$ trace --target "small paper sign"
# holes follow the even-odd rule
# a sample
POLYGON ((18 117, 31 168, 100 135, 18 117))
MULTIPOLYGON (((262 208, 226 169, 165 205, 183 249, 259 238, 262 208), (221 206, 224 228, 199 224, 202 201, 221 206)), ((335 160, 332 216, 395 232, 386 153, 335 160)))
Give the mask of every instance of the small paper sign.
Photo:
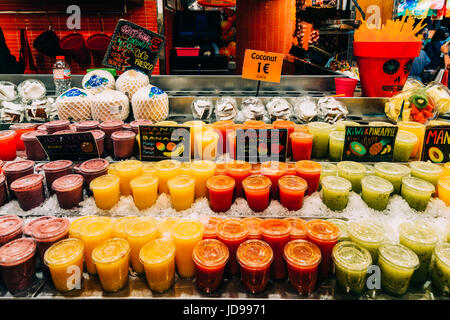
POLYGON ((268 52, 253 50, 246 49, 244 59, 242 74, 242 78, 263 81, 274 82, 279 83, 281 78, 282 64, 283 64, 284 54, 268 52))
POLYGON ((140 159, 145 161, 151 161, 169 159, 181 161, 190 161, 191 157, 190 134, 190 127, 170 126, 165 126, 143 125, 139 126, 140 150, 140 159))
POLYGON ((150 76, 157 62, 159 51, 164 47, 165 41, 165 37, 124 19, 120 19, 117 24, 109 46, 103 60, 103 65, 114 68, 119 71, 125 71, 131 69, 139 70, 150 76))
POLYGON ((238 129, 236 132, 236 144, 235 149, 236 159, 246 161, 252 163, 256 163, 270 161, 278 161, 282 162, 286 161, 287 147, 287 139, 288 129, 238 129))
POLYGON ((422 161, 426 161, 430 160, 431 162, 440 163, 445 163, 450 161, 450 126, 438 126, 434 127, 430 127, 426 129, 422 154, 422 161))
POLYGON ((59 160, 85 161, 90 159, 99 158, 99 154, 96 141, 92 133, 90 132, 81 132, 77 133, 56 134, 46 135, 40 135, 36 136, 39 142, 46 153, 50 161, 59 160))
POLYGON ((345 135, 343 154, 342 160, 362 162, 391 162, 393 159, 393 152, 396 136, 398 131, 398 127, 390 126, 346 126, 345 135))

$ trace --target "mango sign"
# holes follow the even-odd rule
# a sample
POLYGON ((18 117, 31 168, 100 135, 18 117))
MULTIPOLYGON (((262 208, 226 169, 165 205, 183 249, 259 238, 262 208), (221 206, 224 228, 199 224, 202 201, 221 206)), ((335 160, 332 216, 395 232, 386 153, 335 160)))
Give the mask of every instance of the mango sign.
POLYGON ((284 54, 268 52, 253 50, 246 49, 244 59, 242 75, 242 78, 254 80, 263 81, 274 82, 279 83, 281 78, 281 74, 284 56, 284 54))
POLYGON ((425 133, 423 149, 422 154, 422 160, 427 161, 429 160, 436 163, 445 163, 450 161, 450 126, 445 126, 439 127, 428 127, 425 133))

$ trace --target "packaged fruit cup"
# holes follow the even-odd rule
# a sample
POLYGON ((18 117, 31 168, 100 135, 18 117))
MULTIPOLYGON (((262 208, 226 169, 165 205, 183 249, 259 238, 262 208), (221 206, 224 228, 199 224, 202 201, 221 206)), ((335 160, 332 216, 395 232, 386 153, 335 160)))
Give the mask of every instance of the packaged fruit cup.
POLYGON ((271 180, 271 199, 279 199, 279 193, 278 180, 287 173, 288 169, 286 162, 268 161, 261 164, 260 170, 260 174, 267 177, 271 180))
POLYGON ((130 256, 130 245, 125 239, 119 238, 113 238, 104 241, 97 245, 92 252, 92 259, 95 265, 103 290, 109 292, 116 292, 125 287, 128 280, 128 272, 130 256))
POLYGON ((409 175, 411 173, 411 169, 407 166, 394 163, 384 162, 374 163, 375 172, 376 176, 383 178, 391 182, 394 187, 393 194, 399 194, 402 186, 402 178, 409 175))
POLYGON ((361 180, 365 175, 366 167, 360 163, 355 162, 351 161, 342 161, 337 164, 339 177, 344 178, 351 182, 352 186, 352 190, 356 193, 361 193, 361 180))
POLYGON ((331 131, 329 135, 329 159, 332 161, 341 161, 343 153, 345 136, 345 131, 331 131))
POLYGON ((396 123, 399 129, 400 130, 409 132, 417 136, 418 139, 413 150, 410 157, 414 158, 418 155, 420 156, 422 149, 426 127, 425 125, 414 121, 400 121, 396 123))
POLYGON ((271 181, 268 177, 260 175, 253 175, 249 176, 242 181, 242 185, 246 196, 247 202, 250 208, 255 212, 260 212, 265 210, 269 206, 271 181))
POLYGON ((439 290, 443 294, 449 297, 450 293, 450 243, 444 243, 437 245, 434 251, 434 261, 431 270, 431 277, 433 286, 439 290))
POLYGON ((379 247, 379 259, 378 264, 381 270, 381 286, 384 291, 392 295, 401 296, 407 291, 414 271, 419 267, 419 260, 417 256, 413 251, 402 245, 386 244, 379 247))
POLYGON ((78 206, 83 199, 83 187, 84 179, 82 175, 76 174, 70 174, 61 177, 55 180, 52 185, 52 189, 56 192, 57 198, 59 205, 62 209, 71 209, 78 206))
POLYGON ((16 138, 17 134, 15 131, 11 130, 2 130, 4 131, 0 131, 0 159, 4 161, 11 161, 15 159, 16 157, 16 138))
POLYGON ((171 160, 167 159, 169 160, 164 160, 157 162, 155 166, 156 174, 159 179, 159 193, 164 193, 169 194, 169 187, 168 189, 167 181, 179 175, 181 164, 178 160, 171 160))
POLYGON ((403 198, 407 201, 410 207, 418 211, 424 211, 427 207, 432 194, 435 192, 435 186, 429 182, 415 177, 405 176, 402 180, 402 185, 401 194, 403 198))
POLYGON ((263 241, 269 244, 273 251, 273 262, 271 267, 270 276, 273 279, 278 280, 286 278, 287 275, 286 270, 286 265, 285 261, 283 257, 283 250, 285 246, 290 240, 290 235, 292 230, 292 226, 290 222, 285 220, 277 219, 268 219, 263 221, 260 225, 260 229, 262 236, 263 241))
POLYGON ((323 122, 309 122, 308 125, 309 132, 314 136, 313 140, 312 151, 312 158, 323 158, 327 157, 328 153, 329 137, 330 132, 333 130, 333 126, 331 124, 323 122))
POLYGON ((120 130, 115 132, 111 134, 111 138, 113 143, 114 157, 116 159, 126 159, 132 156, 135 143, 136 134, 132 131, 120 130))
POLYGON ((108 173, 109 162, 104 159, 99 158, 95 159, 91 159, 84 162, 80 165, 79 169, 79 173, 83 175, 85 184, 87 191, 88 195, 92 196, 92 192, 89 188, 90 182, 96 178, 100 176, 104 175, 108 173))
POLYGON ((44 177, 39 174, 30 174, 14 181, 10 186, 11 189, 14 193, 22 210, 27 211, 39 206, 44 202, 45 198, 44 188, 43 183, 44 177))
POLYGON ((376 223, 368 220, 361 220, 363 221, 350 222, 348 226, 348 231, 351 241, 368 250, 371 254, 373 263, 377 263, 378 259, 378 248, 382 245, 385 238, 385 233, 382 227, 376 223))
POLYGON ((99 121, 93 120, 87 120, 83 121, 80 121, 74 124, 74 126, 76 130, 76 132, 85 132, 99 129, 99 125, 100 125, 99 121))
POLYGON ((23 224, 24 224, 22 219, 15 215, 6 215, 0 217, 0 246, 1 246, 15 239, 22 237, 23 231, 23 224))
POLYGON ((349 241, 350 239, 348 232, 348 222, 342 219, 328 219, 326 220, 337 226, 340 232, 339 241, 349 241))
POLYGON ((106 174, 96 178, 90 182, 90 189, 92 190, 97 207, 103 210, 108 210, 118 203, 120 198, 120 179, 115 175, 110 174, 106 174))
POLYGON ((172 206, 176 211, 181 211, 189 209, 194 201, 195 195, 195 180, 192 176, 186 175, 180 175, 171 179, 167 182, 169 189, 172 206))
POLYGON ((186 278, 190 278, 194 276, 195 272, 195 268, 194 263, 192 257, 193 250, 196 243, 202 240, 204 231, 204 226, 200 221, 183 221, 177 224, 173 231, 172 237, 174 241, 176 248, 175 259, 176 263, 177 271, 180 277, 186 278))
POLYGON ((338 174, 338 169, 336 165, 335 164, 327 163, 321 163, 321 172, 319 182, 321 188, 321 181, 324 177, 329 176, 337 176, 338 174))
POLYGON ((280 203, 289 210, 298 210, 302 208, 303 202, 304 194, 308 186, 306 181, 302 178, 295 175, 286 175, 281 177, 278 181, 280 198, 280 203))
POLYGON ((341 177, 333 176, 327 176, 322 179, 322 199, 324 204, 331 210, 336 211, 345 209, 348 203, 349 198, 349 194, 352 187, 351 183, 346 179, 341 177))
POLYGON ((11 191, 11 186, 14 181, 20 178, 34 173, 34 168, 35 162, 30 160, 20 160, 18 161, 8 162, 3 165, 2 170, 6 178, 7 184, 11 191))
POLYGON ((436 187, 439 177, 443 171, 442 167, 436 164, 430 162, 418 161, 414 161, 409 163, 411 170, 411 176, 427 181, 431 183, 436 187))
POLYGON ((304 295, 311 294, 314 290, 316 285, 318 273, 318 267, 321 262, 321 251, 318 246, 311 242, 304 240, 293 240, 286 244, 283 251, 285 260, 286 260, 290 284, 299 294, 304 295))
POLYGON ((445 202, 447 206, 450 206, 450 175, 444 175, 439 178, 437 188, 438 198, 445 202))
POLYGON ((149 242, 143 246, 139 253, 139 258, 140 262, 144 267, 147 282, 151 290, 157 292, 161 293, 168 290, 173 285, 175 276, 175 246, 172 240, 166 239, 156 239, 149 242))
POLYGON ((368 268, 372 263, 372 259, 368 250, 363 248, 352 242, 348 241, 343 241, 335 245, 333 249, 332 256, 335 266, 335 270, 337 282, 342 289, 347 293, 359 294, 365 289, 368 268))
POLYGON ((236 251, 239 245, 247 239, 249 231, 246 224, 240 219, 232 218, 228 218, 221 221, 217 224, 216 229, 217 238, 221 241, 228 247, 229 255, 229 270, 231 275, 235 275, 239 274, 239 265, 236 259, 236 251))
POLYGON ((313 141, 313 135, 307 132, 297 131, 298 132, 291 133, 290 137, 292 153, 292 157, 294 161, 306 160, 310 160, 311 156, 313 141))
POLYGON ((335 129, 336 131, 340 131, 345 132, 346 125, 347 126, 360 126, 360 123, 354 121, 344 120, 340 120, 335 123, 335 129))
POLYGON ((58 131, 66 130, 70 130, 70 121, 68 120, 54 120, 56 121, 52 121, 45 123, 46 131, 49 133, 47 134, 52 134, 58 131))
POLYGON ((223 279, 226 264, 229 258, 229 251, 226 245, 215 239, 208 239, 197 242, 193 250, 192 258, 195 265, 195 275, 197 287, 203 292, 210 293, 216 290, 220 285, 223 279))
POLYGON ((217 121, 213 123, 212 124, 212 128, 217 131, 220 135, 220 143, 219 150, 221 150, 221 152, 225 154, 227 151, 227 140, 228 142, 227 136, 230 132, 234 131, 235 127, 234 121, 230 120, 220 120, 222 121, 217 121))
POLYGON ((135 160, 125 160, 127 161, 122 161, 114 165, 117 175, 120 179, 120 193, 126 196, 132 194, 130 183, 131 180, 141 175, 143 166, 141 161, 135 160))
POLYGON ((362 198, 369 207, 377 210, 382 211, 386 208, 389 201, 390 195, 394 189, 392 183, 387 180, 377 176, 365 176, 361 179, 362 191, 362 198))
POLYGON ((113 233, 112 237, 117 238, 122 238, 127 239, 127 236, 125 230, 126 226, 134 221, 140 217, 136 216, 126 216, 116 219, 113 223, 113 233))
POLYGON ((78 233, 80 238, 83 242, 85 247, 85 260, 86 268, 89 274, 95 275, 97 272, 94 262, 92 259, 92 253, 94 249, 100 244, 108 239, 112 238, 113 230, 113 222, 109 217, 91 216, 90 218, 85 220, 81 221, 78 227, 78 233))
POLYGON ((230 209, 233 201, 233 195, 235 187, 235 181, 232 177, 224 175, 216 175, 208 178, 206 185, 208 190, 209 200, 209 204, 211 209, 216 212, 224 212, 230 209))
POLYGON ((6 288, 11 292, 15 292, 25 290, 31 286, 34 278, 35 270, 35 260, 36 244, 34 240, 30 238, 20 238, 7 243, 0 248, 0 268, 6 288))
POLYGON ((307 239, 306 228, 305 230, 306 225, 306 221, 302 219, 298 218, 290 217, 292 218, 285 218, 285 220, 291 223, 292 229, 290 235, 290 240, 292 240, 303 239, 303 240, 307 239))
POLYGON ((121 131, 123 126, 124 122, 120 120, 106 120, 99 124, 99 129, 101 129, 104 133, 105 131, 105 148, 108 153, 112 153, 113 151, 113 142, 111 138, 112 133, 116 132, 117 131, 121 131))
POLYGON ((304 179, 307 183, 308 187, 305 195, 309 195, 317 191, 318 189, 321 172, 322 167, 320 163, 309 160, 303 160, 295 163, 295 168, 298 176, 304 179))
POLYGON ((81 285, 83 270, 84 244, 80 239, 74 238, 64 239, 51 245, 46 251, 44 257, 44 264, 48 267, 55 289, 61 292, 65 292, 76 289, 81 289, 81 285))
POLYGON ((208 179, 214 175, 216 167, 216 165, 214 162, 205 160, 200 160, 196 161, 193 161, 190 165, 191 176, 195 179, 195 197, 197 198, 206 197, 208 192, 206 184, 208 179))
POLYGON ((306 229, 308 240, 317 245, 321 252, 321 261, 319 267, 319 275, 323 278, 329 277, 332 273, 333 266, 332 255, 332 250, 334 246, 338 242, 340 234, 339 228, 331 222, 323 220, 318 219, 314 220, 306 222, 306 229))
POLYGON ((407 131, 399 130, 396 137, 394 145, 393 157, 393 161, 398 162, 407 162, 409 159, 418 140, 417 136, 407 131))
POLYGON ((263 220, 263 219, 255 217, 248 217, 241 220, 247 225, 248 233, 248 239, 262 239, 262 235, 260 229, 260 225, 263 220))
POLYGON ((241 275, 241 279, 244 286, 248 291, 254 294, 264 291, 268 283, 270 272, 270 267, 273 260, 273 250, 266 242, 255 239, 244 241, 238 248, 236 255, 240 267, 241 275))
POLYGON ((37 161, 43 160, 47 158, 47 156, 44 150, 39 142, 37 138, 37 136, 42 135, 46 135, 47 133, 46 131, 34 130, 35 131, 31 131, 24 133, 21 137, 21 141, 22 139, 25 149, 26 155, 28 160, 32 160, 37 161))
POLYGON ((225 174, 231 177, 235 180, 235 197, 242 197, 244 194, 243 190, 242 185, 243 180, 250 175, 252 167, 250 163, 243 161, 238 160, 236 161, 229 162, 225 164, 225 174))
POLYGON ((138 119, 131 122, 130 121, 131 130, 137 135, 139 135, 139 126, 142 125, 151 125, 154 123, 150 120, 144 119, 138 119))
POLYGON ((131 249, 131 264, 134 271, 140 275, 144 274, 144 267, 140 261, 139 258, 140 251, 143 246, 150 241, 155 239, 159 236, 158 227, 157 221, 153 218, 144 217, 146 218, 137 218, 127 223, 125 227, 125 232, 127 240, 130 245, 131 249))
POLYGON ((57 160, 46 163, 41 167, 44 172, 46 181, 47 188, 50 194, 54 194, 54 190, 52 189, 52 185, 55 180, 63 176, 68 175, 73 173, 72 166, 73 166, 73 162, 69 160, 57 160))
POLYGON ((195 139, 196 144, 198 153, 200 159, 206 160, 210 160, 214 161, 218 155, 219 141, 220 137, 219 133, 213 130, 206 130, 196 134, 195 139))
POLYGON ((217 224, 223 220, 221 217, 212 216, 210 217, 201 217, 204 219, 200 219, 204 225, 204 232, 203 239, 217 239, 217 233, 216 228, 217 224))
POLYGON ((400 243, 401 244, 415 252, 418 256, 420 265, 415 271, 411 280, 412 282, 419 283, 425 283, 428 278, 428 273, 434 249, 438 240, 438 237, 435 231, 431 225, 424 221, 416 220, 401 223, 399 227, 400 243))
POLYGON ((130 181, 130 185, 132 192, 134 202, 137 208, 141 210, 148 208, 154 205, 158 197, 158 187, 159 179, 154 175, 144 174, 134 178, 130 181))

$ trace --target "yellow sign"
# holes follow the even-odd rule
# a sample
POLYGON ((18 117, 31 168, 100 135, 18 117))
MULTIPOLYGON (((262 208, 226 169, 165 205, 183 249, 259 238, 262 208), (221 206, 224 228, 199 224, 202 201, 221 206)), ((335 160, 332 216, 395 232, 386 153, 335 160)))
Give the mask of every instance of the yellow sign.
POLYGON ((279 83, 280 81, 284 54, 268 52, 253 50, 246 49, 245 53, 243 66, 242 77, 243 78, 262 81, 275 82, 279 83))

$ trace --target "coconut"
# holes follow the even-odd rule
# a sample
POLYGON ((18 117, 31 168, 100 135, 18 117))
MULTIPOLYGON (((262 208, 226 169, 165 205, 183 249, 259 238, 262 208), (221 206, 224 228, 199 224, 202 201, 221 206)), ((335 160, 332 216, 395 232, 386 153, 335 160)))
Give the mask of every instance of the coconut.
POLYGON ((115 80, 113 76, 110 72, 103 70, 93 70, 88 73, 83 77, 82 82, 82 87, 93 94, 96 94, 101 92, 107 88, 114 89, 115 87, 115 80))
POLYGON ((68 90, 63 93, 57 98, 55 102, 59 119, 62 119, 66 120, 71 119, 75 121, 86 120, 91 118, 91 95, 88 91, 75 87, 68 90))
POLYGON ((156 86, 149 85, 145 87, 140 89, 133 95, 132 99, 132 103, 133 115, 135 119, 147 119, 156 122, 166 119, 169 113, 169 102, 167 93, 166 93, 156 86))
POLYGON ((131 101, 134 94, 140 89, 150 84, 149 78, 147 75, 137 70, 132 69, 127 71, 120 75, 116 82, 116 89, 126 94, 131 101))
POLYGON ((92 119, 100 121, 113 120, 124 120, 128 117, 129 113, 129 101, 127 96, 122 92, 114 90, 108 88, 103 91, 97 94, 92 96, 91 100, 92 100, 91 110, 92 114, 92 119))

